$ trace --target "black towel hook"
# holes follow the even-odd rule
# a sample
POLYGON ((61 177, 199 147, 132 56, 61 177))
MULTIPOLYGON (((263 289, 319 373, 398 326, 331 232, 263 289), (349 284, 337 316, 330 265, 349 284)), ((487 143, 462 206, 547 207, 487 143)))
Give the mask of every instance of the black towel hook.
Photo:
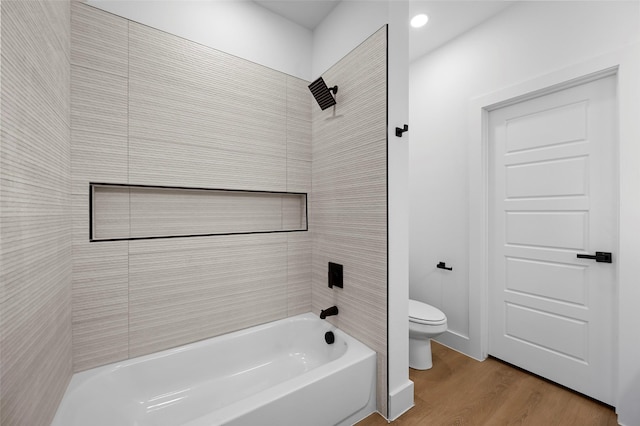
POLYGON ((395 133, 397 137, 402 137, 402 134, 407 131, 408 131, 408 125, 406 124, 405 123, 403 128, 397 127, 396 127, 395 131, 397 132, 395 133))

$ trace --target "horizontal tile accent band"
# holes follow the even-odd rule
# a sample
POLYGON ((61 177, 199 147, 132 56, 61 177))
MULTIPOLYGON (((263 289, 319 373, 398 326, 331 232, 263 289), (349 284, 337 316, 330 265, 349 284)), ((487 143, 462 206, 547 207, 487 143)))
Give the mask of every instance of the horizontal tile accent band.
POLYGON ((89 188, 89 241, 115 241, 203 236, 285 232, 307 231, 307 193, 300 193, 200 188, 90 183, 89 188))

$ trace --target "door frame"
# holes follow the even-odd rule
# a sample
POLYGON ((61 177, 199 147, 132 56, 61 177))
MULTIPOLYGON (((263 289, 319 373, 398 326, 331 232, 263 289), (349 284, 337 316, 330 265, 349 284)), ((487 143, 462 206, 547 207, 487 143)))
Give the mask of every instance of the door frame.
POLYGON ((488 122, 489 112, 508 105, 611 75, 617 75, 618 152, 616 158, 618 166, 619 235, 615 266, 617 279, 616 307, 614 321, 616 344, 613 370, 618 372, 614 382, 616 409, 621 424, 640 423, 640 409, 634 399, 640 391, 640 367, 640 344, 630 339, 640 322, 640 315, 635 313, 640 295, 640 285, 635 285, 640 275, 640 262, 635 261, 640 255, 640 225, 636 218, 640 217, 640 185, 633 183, 640 182, 640 83, 640 43, 530 80, 471 100, 469 107, 469 155, 468 159, 469 185, 469 337, 466 353, 478 359, 485 359, 488 354, 488 309, 489 237, 488 233, 489 215, 489 169, 488 122))

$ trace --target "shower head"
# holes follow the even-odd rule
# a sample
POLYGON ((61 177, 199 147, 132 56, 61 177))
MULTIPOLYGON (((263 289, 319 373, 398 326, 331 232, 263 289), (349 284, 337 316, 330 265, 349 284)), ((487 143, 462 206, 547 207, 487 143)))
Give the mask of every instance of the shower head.
POLYGON ((334 97, 331 93, 332 91, 335 95, 338 90, 338 86, 328 88, 322 77, 320 77, 308 86, 311 92, 318 103, 321 109, 324 110, 331 106, 335 105, 336 101, 334 97))

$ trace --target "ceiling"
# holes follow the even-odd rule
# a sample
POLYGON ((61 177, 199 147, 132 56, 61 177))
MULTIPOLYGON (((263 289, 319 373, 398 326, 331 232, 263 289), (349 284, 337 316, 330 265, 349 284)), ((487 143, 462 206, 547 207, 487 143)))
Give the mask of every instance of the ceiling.
MULTIPOLYGON (((493 16, 512 4, 514 1, 452 0, 429 1, 423 0, 409 0, 410 16, 420 13, 426 13, 429 17, 429 21, 425 27, 418 29, 410 28, 410 40, 409 53, 411 62, 467 31, 493 16)), ((258 4, 285 18, 290 20, 312 31, 336 6, 341 0, 253 0, 258 4)))
POLYGON ((292 21, 310 30, 312 30, 330 13, 340 0, 287 0, 283 1, 279 0, 252 0, 256 3, 270 10, 275 13, 292 21))
POLYGON ((481 0, 469 1, 450 0, 446 1, 426 1, 416 0, 410 2, 410 17, 423 12, 429 16, 429 20, 425 26, 418 29, 410 27, 410 40, 409 49, 410 61, 417 59, 469 30, 495 15, 514 3, 513 1, 485 1, 481 0))

